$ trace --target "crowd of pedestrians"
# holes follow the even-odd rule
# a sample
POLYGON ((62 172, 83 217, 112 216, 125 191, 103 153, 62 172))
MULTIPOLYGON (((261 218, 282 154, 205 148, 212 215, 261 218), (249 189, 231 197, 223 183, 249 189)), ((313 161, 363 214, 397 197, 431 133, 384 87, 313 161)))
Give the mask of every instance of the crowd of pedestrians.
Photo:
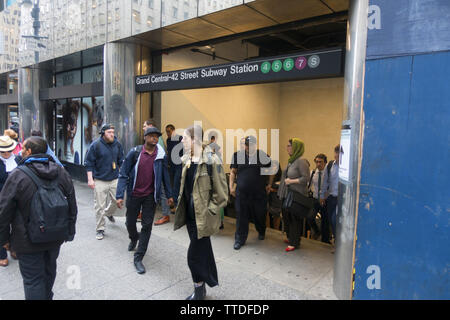
MULTIPOLYGON (((117 208, 126 207, 126 226, 129 238, 128 251, 134 251, 134 265, 138 275, 147 272, 142 261, 147 251, 153 225, 161 225, 170 222, 170 214, 174 215, 174 231, 186 225, 190 241, 187 256, 188 267, 191 273, 194 289, 188 300, 204 300, 207 286, 212 287, 219 285, 216 265, 210 237, 223 228, 224 211, 230 196, 235 198, 236 224, 234 250, 240 250, 247 242, 250 221, 254 223, 260 241, 264 240, 268 224, 286 233, 287 252, 299 249, 304 228, 310 230, 315 238, 327 243, 336 238, 336 228, 339 158, 339 145, 335 147, 334 161, 327 163, 326 154, 319 154, 314 158, 315 168, 311 172, 308 160, 304 158, 305 144, 298 138, 291 138, 287 143, 288 163, 284 169, 264 151, 258 149, 256 137, 248 136, 240 140, 240 149, 232 155, 228 182, 223 168, 221 148, 212 134, 205 140, 201 126, 192 126, 185 130, 182 136, 176 134, 174 126, 170 124, 165 127, 167 138, 165 145, 160 131, 150 118, 143 123, 144 143, 131 148, 125 155, 122 145, 115 135, 115 127, 105 123, 86 154, 85 163, 88 185, 94 191, 95 231, 96 239, 103 240, 105 236, 106 219, 115 224, 114 214, 117 208), (162 217, 154 221, 157 205, 161 206, 162 217), (138 233, 137 222, 142 222, 138 233)), ((30 137, 20 145, 16 131, 8 129, 0 139, 0 266, 8 266, 8 249, 12 258, 18 259, 20 271, 23 278, 26 299, 52 299, 52 289, 56 274, 56 263, 62 243, 74 240, 77 209, 74 187, 70 176, 44 139, 40 131, 33 131, 30 137)))

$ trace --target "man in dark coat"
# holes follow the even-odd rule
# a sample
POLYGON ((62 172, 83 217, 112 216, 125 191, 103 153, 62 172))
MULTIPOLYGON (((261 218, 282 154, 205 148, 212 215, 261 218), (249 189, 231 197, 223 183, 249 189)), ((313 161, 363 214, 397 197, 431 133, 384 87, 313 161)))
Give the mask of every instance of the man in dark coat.
MULTIPOLYGON (((31 242, 24 222, 29 220, 30 215, 32 198, 38 189, 36 185, 30 177, 20 169, 16 168, 10 173, 0 194, 0 246, 10 243, 11 249, 17 253, 20 271, 23 279, 26 300, 51 300, 53 296, 52 288, 56 277, 56 262, 62 244, 65 240, 37 244, 31 242)), ((45 154, 47 147, 47 141, 39 137, 30 137, 25 141, 22 153, 23 160, 19 164, 27 167, 42 180, 57 180, 59 187, 67 199, 69 207, 69 227, 67 241, 72 241, 75 234, 75 226, 77 214, 77 208, 74 188, 71 178, 65 169, 55 163, 51 157, 45 154)))

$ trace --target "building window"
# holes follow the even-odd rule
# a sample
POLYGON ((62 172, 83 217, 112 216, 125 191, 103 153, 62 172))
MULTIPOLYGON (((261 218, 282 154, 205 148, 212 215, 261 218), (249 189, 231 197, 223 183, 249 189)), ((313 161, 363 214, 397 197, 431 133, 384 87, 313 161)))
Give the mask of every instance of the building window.
POLYGON ((152 27, 153 25, 153 17, 149 16, 147 18, 147 23, 148 27, 152 27))
POLYGON ((177 18, 178 13, 178 9, 175 7, 173 7, 173 18, 177 18))
POLYGON ((106 22, 105 15, 104 13, 100 13, 99 16, 99 24, 101 25, 105 25, 106 22))
POLYGON ((116 8, 115 11, 115 17, 116 21, 119 21, 120 19, 120 8, 116 8))
POLYGON ((154 0, 148 0, 148 7, 151 9, 155 8, 154 7, 154 0))
POLYGON ((136 23, 140 23, 140 12, 136 10, 133 10, 133 16, 136 23))

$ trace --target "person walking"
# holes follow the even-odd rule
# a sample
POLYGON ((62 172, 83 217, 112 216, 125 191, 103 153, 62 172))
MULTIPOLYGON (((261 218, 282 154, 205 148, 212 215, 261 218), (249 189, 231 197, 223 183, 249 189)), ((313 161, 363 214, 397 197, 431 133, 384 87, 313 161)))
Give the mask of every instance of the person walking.
POLYGON ((101 129, 99 138, 92 143, 87 153, 85 161, 85 165, 87 172, 88 186, 94 190, 94 206, 96 214, 96 238, 101 241, 104 237, 105 227, 105 216, 110 222, 115 223, 113 215, 116 209, 116 195, 119 170, 124 158, 124 154, 122 146, 114 134, 114 127, 110 124, 104 124, 101 129))
POLYGON ((217 145, 216 138, 216 136, 212 135, 210 139, 209 147, 211 148, 212 152, 213 152, 221 159, 222 159, 222 155, 221 148, 218 143, 217 145))
MULTIPOLYGON (((18 157, 13 154, 13 150, 16 148, 17 142, 12 139, 8 136, 0 136, 0 192, 1 192, 9 174, 12 170, 13 171, 17 166, 18 157)), ((0 266, 5 267, 9 265, 7 250, 9 247, 7 243, 4 248, 2 245, 0 248, 0 266)))
POLYGON ((325 176, 324 190, 328 191, 327 192, 326 203, 327 212, 329 221, 330 222, 333 236, 333 244, 332 253, 334 253, 334 248, 336 241, 336 227, 338 204, 338 193, 339 171, 339 163, 341 148, 339 144, 334 148, 334 161, 332 161, 328 164, 325 176))
MULTIPOLYGON (((63 165, 59 160, 52 150, 49 145, 48 145, 47 149, 46 154, 52 157, 55 162, 56 163, 61 166, 63 166, 63 165)), ((36 136, 43 137, 43 135, 41 131, 39 130, 32 130, 31 132, 31 136, 36 136)))
POLYGON ((264 240, 266 227, 267 201, 267 196, 270 192, 274 177, 273 175, 267 180, 267 176, 262 174, 262 168, 271 168, 271 159, 266 153, 256 148, 256 137, 250 136, 245 139, 245 151, 235 153, 231 163, 230 184, 230 193, 236 198, 235 202, 236 212, 236 228, 234 249, 239 250, 245 243, 248 237, 249 225, 249 219, 253 218, 258 235, 258 240, 264 240), (236 190, 232 189, 232 184, 235 180, 236 176, 236 190))
POLYGON ((57 269, 57 260, 61 245, 66 241, 73 241, 75 234, 75 227, 77 216, 77 207, 74 187, 71 178, 65 169, 55 163, 51 157, 45 154, 47 149, 47 142, 39 137, 31 137, 25 140, 22 154, 23 158, 18 167, 10 173, 0 194, 0 246, 10 243, 11 249, 17 252, 19 267, 23 280, 25 296, 25 300, 50 300, 54 297, 52 289, 55 281, 57 269), (47 201, 43 201, 47 194, 47 201))
POLYGON ((187 256, 188 264, 194 284, 194 292, 185 300, 203 300, 206 295, 206 283, 210 288, 218 285, 217 269, 211 242, 210 236, 218 232, 221 222, 220 209, 226 206, 228 199, 227 184, 225 174, 219 158, 206 146, 202 145, 203 133, 201 126, 192 126, 185 130, 183 137, 184 154, 182 158, 182 170, 180 190, 175 216, 174 231, 186 225, 190 240, 187 256))
POLYGON ((164 150, 158 143, 158 138, 162 135, 156 127, 148 127, 144 134, 145 144, 132 148, 127 155, 120 172, 116 196, 116 203, 119 208, 123 207, 125 189, 127 192, 127 201, 126 224, 130 240, 131 240, 127 250, 131 251, 135 249, 138 243, 137 249, 134 255, 134 264, 138 274, 142 274, 146 271, 142 261, 147 249, 151 234, 156 205, 160 201, 163 184, 169 198, 169 204, 173 204, 172 192, 169 181, 170 180, 167 165, 167 156, 164 150), (141 220, 142 228, 139 235, 136 226, 138 214, 142 211, 141 220))
POLYGON ((322 232, 321 239, 322 242, 328 242, 328 227, 329 229, 328 219, 325 206, 325 194, 324 185, 326 177, 325 176, 325 168, 327 161, 326 155, 321 153, 315 156, 314 163, 316 164, 316 168, 311 172, 309 181, 308 185, 308 189, 313 199, 313 213, 312 217, 308 222, 309 226, 313 232, 313 239, 318 240, 320 236, 320 232, 315 220, 316 215, 320 213, 321 221, 321 228, 322 232))
POLYGON ((289 244, 285 251, 289 252, 299 248, 301 239, 301 235, 303 228, 303 221, 308 215, 312 208, 312 201, 310 208, 299 202, 299 199, 309 199, 308 194, 307 186, 309 179, 309 166, 306 160, 301 158, 305 150, 305 145, 300 139, 294 138, 289 140, 287 147, 287 151, 289 155, 287 168, 283 172, 278 193, 279 198, 283 201, 283 221, 285 225, 289 244))
MULTIPOLYGON (((170 222, 170 207, 168 204, 168 199, 166 195, 166 191, 164 187, 161 190, 161 205, 162 217, 161 217, 156 221, 154 223, 156 226, 168 223, 170 222)), ((156 123, 153 119, 149 119, 144 122, 143 128, 144 132, 144 134, 147 129, 151 127, 156 127, 156 123)), ((158 140, 158 143, 163 150, 167 150, 162 137, 161 135, 158 140)))

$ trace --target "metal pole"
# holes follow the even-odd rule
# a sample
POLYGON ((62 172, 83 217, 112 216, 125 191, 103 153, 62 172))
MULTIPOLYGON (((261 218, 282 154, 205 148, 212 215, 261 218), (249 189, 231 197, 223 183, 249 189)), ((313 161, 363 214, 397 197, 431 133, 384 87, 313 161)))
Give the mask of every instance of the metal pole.
POLYGON ((350 3, 347 33, 344 94, 344 109, 342 129, 350 130, 350 160, 348 166, 348 179, 339 178, 339 191, 337 215, 336 245, 333 290, 339 299, 351 299, 353 291, 353 270, 356 239, 355 240, 359 183, 359 170, 362 152, 360 144, 363 124, 362 111, 364 74, 367 34, 368 0, 352 0, 350 3))

